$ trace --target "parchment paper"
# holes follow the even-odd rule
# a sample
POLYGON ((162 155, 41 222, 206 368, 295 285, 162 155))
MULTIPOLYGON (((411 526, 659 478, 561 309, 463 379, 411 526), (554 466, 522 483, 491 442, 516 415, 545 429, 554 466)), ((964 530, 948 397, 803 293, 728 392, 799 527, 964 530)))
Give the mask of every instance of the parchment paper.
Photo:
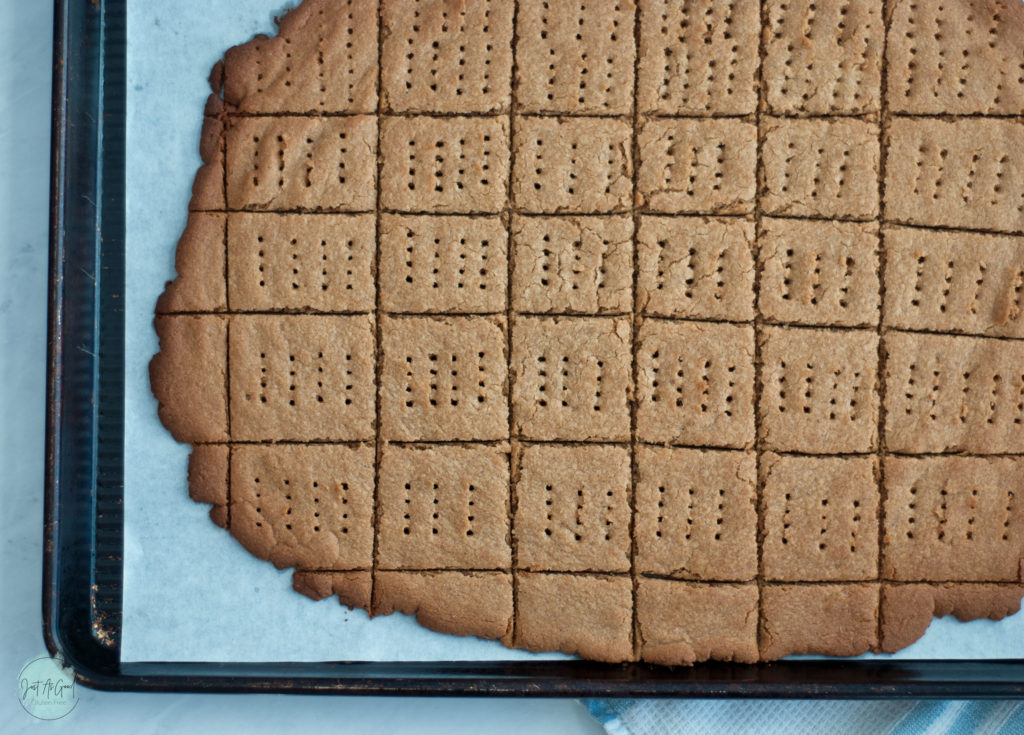
MULTIPOLYGON (((315 603, 291 590, 291 570, 276 571, 270 563, 256 559, 206 517, 207 507, 188 500, 186 474, 188 447, 175 442, 159 423, 148 379, 147 365, 158 346, 152 323, 155 300, 173 274, 174 247, 185 223, 191 184, 199 164, 198 143, 209 70, 226 49, 261 32, 274 34, 273 18, 287 6, 282 0, 133 0, 128 7, 128 36, 126 281, 125 513, 123 661, 477 660, 538 658, 493 642, 431 633, 400 613, 370 620, 364 611, 349 611, 332 598, 315 603)), ((1024 614, 999 622, 983 621, 961 624, 950 618, 934 621, 925 638, 895 656, 901 658, 1024 658, 1024 614)))

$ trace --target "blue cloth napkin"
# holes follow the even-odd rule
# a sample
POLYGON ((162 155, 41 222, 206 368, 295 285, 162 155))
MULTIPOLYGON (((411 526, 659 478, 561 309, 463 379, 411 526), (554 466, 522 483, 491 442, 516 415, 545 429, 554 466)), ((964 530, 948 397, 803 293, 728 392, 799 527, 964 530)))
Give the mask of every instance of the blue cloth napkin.
POLYGON ((592 699, 583 703, 610 735, 664 735, 674 733, 689 735, 750 733, 754 734, 783 733, 787 735, 820 735, 824 733, 862 733, 874 735, 995 735, 1024 733, 1024 704, 1016 701, 923 701, 901 700, 874 701, 740 700, 592 699))

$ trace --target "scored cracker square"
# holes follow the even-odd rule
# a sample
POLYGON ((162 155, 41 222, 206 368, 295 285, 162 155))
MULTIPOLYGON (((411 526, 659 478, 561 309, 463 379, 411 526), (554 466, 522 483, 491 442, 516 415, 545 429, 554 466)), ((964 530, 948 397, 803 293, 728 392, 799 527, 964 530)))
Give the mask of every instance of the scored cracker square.
POLYGON ((374 307, 374 281, 371 269, 375 247, 375 215, 320 215, 316 216, 268 213, 234 213, 228 216, 228 292, 233 310, 242 311, 294 310, 299 311, 372 311, 374 307))
POLYGON ((384 117, 381 123, 381 173, 380 204, 382 208, 413 212, 463 213, 500 212, 506 204, 509 158, 508 117, 458 117, 444 118, 424 117, 384 117))
POLYGON ((275 446, 235 446, 231 449, 230 494, 231 533, 253 554, 273 562, 279 568, 290 567, 345 569, 371 566, 373 545, 374 450, 372 446, 317 445, 313 446, 279 445, 275 446))
POLYGON ((508 568, 511 563, 511 548, 509 542, 509 464, 507 448, 480 445, 464 446, 390 446, 383 447, 378 490, 379 526, 377 551, 380 567, 388 569, 467 569, 508 568))
POLYGON ((512 332, 512 360, 513 432, 521 438, 539 440, 586 440, 627 441, 630 435, 629 399, 632 394, 631 363, 629 352, 631 333, 629 318, 559 317, 521 317, 514 320, 512 332))
POLYGON ((620 662, 633 659, 632 632, 632 582, 628 575, 616 576, 516 572, 518 615, 515 646, 534 651, 557 650, 595 660, 620 662))
POLYGON ((499 112, 509 108, 512 59, 511 39, 513 4, 491 0, 455 5, 444 0, 382 0, 381 21, 386 31, 383 36, 381 68, 384 106, 390 112, 499 112))
POLYGON ((764 218, 759 243, 759 257, 762 267, 758 307, 765 318, 774 321, 815 325, 866 326, 877 324, 879 318, 878 227, 876 223, 862 223, 772 218, 764 218))
POLYGON ((886 274, 885 324, 906 329, 959 332, 993 336, 1024 337, 1024 237, 962 232, 938 232, 906 227, 890 227, 885 229, 886 274))
POLYGON ((1020 457, 890 457, 885 458, 885 536, 887 541, 883 555, 883 572, 887 579, 914 581, 1020 581, 1020 556, 1024 548, 1024 463, 1020 457))
POLYGON ((628 114, 632 109, 634 78, 634 3, 630 0, 587 0, 583 2, 552 2, 548 0, 520 0, 517 5, 516 95, 519 111, 526 113, 549 112, 580 114, 628 114))
POLYGON ((709 0, 681 3, 674 0, 640 0, 640 47, 638 101, 641 113, 676 114, 734 115, 753 114, 757 106, 759 3, 755 0, 736 0, 726 3, 709 0))
POLYGON ((762 202, 765 213, 773 215, 808 216, 866 219, 879 217, 879 131, 876 123, 855 119, 791 119, 769 118, 763 122, 764 138, 761 155, 766 187, 762 202))
POLYGON ((796 654, 823 654, 835 656, 853 656, 865 653, 877 646, 879 593, 879 584, 860 583, 854 584, 780 585, 763 587, 762 592, 761 657, 774 659, 796 654))
POLYGON ((374 333, 372 316, 323 316, 247 315, 232 317, 229 328, 230 402, 232 438, 240 440, 341 441, 374 439, 374 333))
POLYGON ((537 213, 605 213, 629 209, 632 202, 632 128, 622 120, 607 118, 574 118, 524 117, 517 119, 514 144, 515 164, 512 183, 512 198, 519 211, 537 213))
POLYGON ((833 331, 800 328, 766 327, 762 335, 763 387, 759 407, 763 439, 766 448, 781 451, 796 451, 822 454, 871 451, 876 447, 879 404, 877 388, 878 335, 875 331, 859 330, 833 331))
POLYGON ((643 215, 637 239, 638 255, 637 290, 641 312, 649 315, 670 317, 720 319, 736 321, 752 320, 754 316, 754 222, 745 219, 696 217, 660 217, 643 215))
POLYGON ((514 532, 519 568, 534 571, 628 572, 630 568, 630 458, 628 447, 590 445, 583 446, 530 445, 521 449, 517 460, 516 489, 517 503, 514 532))
POLYGON ((882 0, 864 0, 854 3, 822 2, 818 0, 771 0, 767 3, 765 37, 765 56, 762 74, 766 84, 766 97, 771 112, 778 114, 859 114, 879 111, 882 56, 885 31, 882 18, 882 0))
POLYGON ((512 233, 513 263, 512 305, 517 311, 537 313, 577 313, 581 314, 626 313, 632 310, 632 248, 633 220, 629 216, 547 217, 517 217, 513 221, 512 233))
POLYGON ((1020 453, 1024 448, 1024 342, 974 337, 891 332, 886 335, 886 443, 891 452, 933 452, 1020 453))
POLYGON ((938 0, 917 0, 894 4, 887 41, 888 99, 892 112, 924 114, 1024 114, 1024 61, 1021 57, 1021 49, 1024 45, 1024 9, 1012 0, 1000 0, 987 4, 938 0))
POLYGON ((375 202, 377 119, 372 116, 348 116, 344 117, 245 117, 232 119, 226 134, 226 187, 228 208, 266 211, 295 210, 326 211, 352 211, 373 209, 375 202))
POLYGON ((636 604, 640 654, 644 661, 657 664, 688 665, 711 658, 721 661, 754 662, 758 660, 758 615, 759 593, 755 584, 710 584, 641 578, 638 584, 636 604))
POLYGON ((436 312, 461 313, 505 312, 506 307, 507 252, 508 236, 500 217, 430 216, 397 215, 383 214, 381 221, 379 283, 382 309, 394 312, 436 312))
POLYGON ((757 127, 752 122, 736 119, 648 119, 639 132, 640 169, 637 182, 639 195, 650 212, 716 214, 740 214, 753 212, 756 189, 755 175, 757 162, 757 127))
POLYGON ((381 328, 383 358, 380 379, 381 436, 389 440, 495 440, 508 438, 508 417, 506 393, 507 363, 504 319, 488 317, 382 317, 381 328))
POLYGON ((756 464, 753 452, 725 451, 641 446, 637 448, 638 476, 635 501, 636 515, 634 536, 637 542, 636 570, 642 573, 698 580, 746 581, 755 578, 758 568, 756 491, 756 464))
POLYGON ((877 575, 879 489, 876 482, 877 460, 873 457, 795 457, 766 453, 762 459, 761 466, 764 477, 762 514, 764 527, 763 546, 763 566, 765 579, 784 581, 875 580, 877 575))
POLYGON ((973 228, 1011 232, 1024 231, 1024 143, 1024 127, 1016 120, 969 118, 954 120, 894 118, 890 124, 888 158, 886 169, 886 213, 889 220, 921 225, 973 228))
POLYGON ((753 403, 754 381, 754 330, 752 326, 714 323, 646 320, 640 328, 637 356, 637 438, 641 441, 705 446, 742 448, 752 446, 755 436, 753 403))
POLYGON ((224 55, 224 100, 244 112, 271 113, 374 113, 377 108, 377 0, 306 0, 300 6, 282 17, 279 34, 272 38, 258 36, 250 43, 229 49, 224 55))

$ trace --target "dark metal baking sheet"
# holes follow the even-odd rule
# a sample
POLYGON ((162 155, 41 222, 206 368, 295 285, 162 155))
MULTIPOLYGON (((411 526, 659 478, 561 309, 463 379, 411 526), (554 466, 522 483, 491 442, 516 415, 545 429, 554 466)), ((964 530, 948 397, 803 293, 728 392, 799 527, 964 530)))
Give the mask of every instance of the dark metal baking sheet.
POLYGON ((610 665, 584 661, 499 662, 297 663, 120 663, 122 554, 124 194, 126 0, 56 0, 55 17, 46 485, 43 618, 47 647, 70 663, 82 684, 103 689, 129 690, 459 695, 769 697, 869 697, 1004 698, 1024 696, 1024 660, 954 661, 789 661, 752 665, 710 662, 689 668, 661 668, 642 664, 610 665))

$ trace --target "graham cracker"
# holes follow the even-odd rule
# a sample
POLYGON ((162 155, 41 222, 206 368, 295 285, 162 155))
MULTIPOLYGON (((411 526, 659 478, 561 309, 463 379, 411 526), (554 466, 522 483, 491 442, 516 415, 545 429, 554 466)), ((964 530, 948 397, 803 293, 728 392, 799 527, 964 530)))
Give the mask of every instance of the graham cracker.
POLYGON ((639 441, 742 448, 753 445, 755 433, 753 404, 754 382, 754 330, 751 326, 714 323, 648 320, 640 326, 637 353, 637 436, 639 441))
POLYGON ((638 193, 649 211, 671 213, 719 214, 741 214, 753 212, 756 189, 757 126, 751 122, 738 119, 683 119, 649 119, 641 127, 638 140, 640 155, 638 183, 638 193))
POLYGON ((376 32, 378 5, 377 0, 305 0, 300 6, 282 17, 278 36, 271 38, 259 34, 250 42, 227 50, 224 61, 224 99, 241 111, 259 113, 287 112, 313 114, 336 112, 373 113, 377 106, 376 80, 377 54, 376 32))
POLYGON ((763 123, 762 163, 766 190, 761 200, 765 213, 772 215, 811 216, 863 219, 877 218, 879 213, 878 184, 879 156, 879 129, 875 123, 851 118, 786 119, 770 118, 763 123))
POLYGON ((549 112, 583 114, 627 114, 632 110, 633 96, 634 23, 635 7, 631 0, 587 0, 583 2, 552 2, 544 0, 523 0, 518 3, 516 97, 521 113, 549 112))
POLYGON ((464 313, 505 312, 506 304, 508 234, 500 219, 495 217, 383 215, 381 221, 379 280, 381 287, 381 305, 386 311, 421 313, 464 313))
POLYGON ((381 162, 380 207, 407 212, 470 213, 500 211, 506 201, 509 159, 508 117, 463 117, 441 118, 425 117, 384 117, 381 122, 381 162))
POLYGON ((515 456, 517 503, 514 532, 519 568, 532 571, 628 572, 630 568, 630 461, 628 448, 596 445, 583 446, 527 445, 515 456))
POLYGON ((495 112, 507 110, 510 104, 510 86, 512 63, 511 46, 513 7, 511 3, 493 0, 464 4, 454 4, 440 0, 382 0, 381 22, 386 30, 383 38, 381 68, 384 106, 390 112, 495 112))
POLYGON ((372 209, 375 201, 377 119, 371 116, 340 117, 247 117, 235 119, 226 132, 226 201, 228 208, 264 211, 298 210, 313 211, 355 211, 372 209))
POLYGON ((1022 338, 1024 330, 1024 238, 964 232, 935 232, 909 227, 889 227, 885 233, 886 267, 885 279, 887 288, 884 320, 887 325, 900 328, 1022 338))
POLYGON ((632 391, 629 356, 623 345, 630 345, 631 333, 629 318, 559 317, 522 317, 515 320, 512 333, 512 351, 510 367, 512 375, 512 430, 519 438, 539 440, 624 441, 630 436, 629 402, 632 391))
POLYGON ((878 465, 876 457, 797 457, 766 453, 761 460, 763 483, 763 566, 765 579, 783 581, 874 580, 877 576, 879 490, 876 480, 878 465))
POLYGON ((883 572, 887 579, 910 581, 1024 581, 1020 560, 1024 545, 1024 478, 1021 458, 939 457, 887 457, 885 464, 886 503, 885 508, 885 534, 887 542, 883 556, 883 572))
POLYGON ((230 401, 232 437, 239 440, 343 441, 373 440, 375 394, 373 353, 375 342, 372 316, 333 316, 249 315, 233 317, 230 322, 229 349, 231 394, 230 401))
POLYGON ((1007 232, 1024 231, 1024 158, 1019 152, 1024 149, 1024 127, 1015 120, 971 118, 961 118, 957 120, 896 118, 891 121, 885 184, 888 217, 893 221, 920 225, 974 228, 1007 232))
MULTIPOLYGON (((227 217, 228 291, 232 308, 239 311, 260 311, 276 309, 308 312, 372 311, 374 307, 374 279, 371 270, 375 247, 375 220, 373 215, 321 215, 317 216, 268 213, 235 213, 227 217)), ((223 271, 212 276, 221 277, 223 271)))
POLYGON ((761 274, 758 307, 764 317, 773 321, 812 325, 841 326, 872 326, 878 324, 880 307, 879 250, 878 226, 874 223, 764 218, 759 243, 761 274))
POLYGON ((710 0, 682 3, 665 0, 639 0, 640 50, 637 100, 641 113, 711 115, 738 115, 753 114, 757 107, 759 4, 754 0, 732 0, 725 2, 710 0))
POLYGON ((837 331, 768 327, 764 331, 761 351, 763 388, 759 405, 763 441, 768 449, 825 454, 873 451, 877 442, 879 400, 877 385, 878 334, 873 331, 859 330, 837 331))
POLYGON ((529 217, 517 216, 512 223, 512 305, 517 311, 536 313, 595 314, 627 313, 631 311, 633 301, 631 275, 633 255, 633 220, 627 216, 551 217, 529 217))
POLYGON ((168 283, 157 302, 156 313, 165 313, 202 311, 213 312, 225 310, 227 305, 225 290, 224 266, 225 250, 223 246, 226 223, 226 215, 219 213, 190 212, 185 229, 178 243, 175 258, 176 279, 168 283))
POLYGON ((511 562, 509 503, 509 461, 507 448, 479 445, 468 446, 436 445, 432 446, 385 446, 381 457, 378 490, 378 566, 383 569, 507 569, 511 562))
POLYGON ((891 451, 912 453, 925 452, 1021 453, 1024 449, 1024 368, 1024 342, 974 337, 891 332, 884 338, 888 357, 886 364, 886 443, 891 451))
POLYGON ((887 42, 888 92, 889 105, 896 112, 926 114, 1021 114, 1024 110, 1024 64, 1019 53, 1024 41, 1024 9, 1011 0, 994 0, 990 2, 946 2, 942 0, 916 0, 894 4, 887 42))
POLYGON ((754 222, 745 219, 696 217, 661 217, 645 215, 642 219, 637 239, 638 251, 637 288, 640 307, 645 314, 666 317, 720 319, 734 321, 752 320, 754 316, 754 222))
POLYGON ((383 357, 380 376, 380 434, 390 440, 493 440, 508 438, 506 335, 502 320, 487 317, 393 318, 381 318, 383 357))
POLYGON ((512 200, 520 211, 535 213, 605 213, 626 210, 631 206, 633 168, 630 126, 621 120, 608 118, 575 118, 523 117, 518 120, 514 145, 515 166, 512 184, 512 200))
POLYGON ((758 574, 757 548, 756 461, 753 452, 720 451, 642 446, 637 449, 639 475, 636 488, 636 515, 634 535, 637 543, 636 567, 638 572, 703 581, 750 581, 758 574))
POLYGON ((885 37, 882 15, 883 0, 868 0, 854 3, 813 0, 768 0, 766 12, 765 55, 762 73, 766 83, 766 99, 772 113, 790 115, 838 115, 877 112, 880 108, 882 53, 885 37))
POLYGON ((368 567, 372 564, 374 453, 370 446, 315 445, 243 446, 232 447, 230 459, 230 532, 250 553, 274 563, 278 568, 291 567, 342 569, 368 567))

